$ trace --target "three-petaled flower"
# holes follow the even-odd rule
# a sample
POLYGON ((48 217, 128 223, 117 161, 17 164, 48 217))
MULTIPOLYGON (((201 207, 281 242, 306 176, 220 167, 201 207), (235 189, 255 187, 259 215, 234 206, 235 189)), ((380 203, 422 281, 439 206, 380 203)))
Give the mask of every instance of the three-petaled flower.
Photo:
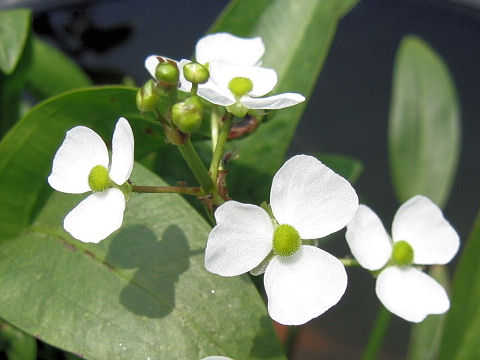
POLYGON ((459 238, 457 233, 444 217, 440 209, 429 199, 418 194, 403 204, 395 214, 392 226, 392 240, 388 235, 380 219, 370 208, 364 205, 360 205, 357 213, 351 223, 347 227, 346 238, 353 255, 362 267, 372 271, 381 270, 376 281, 376 294, 385 307, 391 312, 411 322, 421 322, 428 314, 438 314, 446 312, 450 305, 448 297, 443 287, 432 278, 420 270, 416 265, 445 264, 449 262, 457 252, 459 247, 459 238))
POLYGON ((215 213, 217 224, 210 232, 206 249, 205 264, 208 271, 224 276, 236 276, 252 270, 269 260, 265 271, 264 282, 268 300, 268 310, 271 317, 278 322, 288 325, 300 325, 320 315, 338 302, 344 293, 347 285, 347 277, 344 266, 338 259, 315 246, 310 245, 308 239, 315 239, 323 237, 343 228, 353 217, 358 207, 358 197, 349 182, 311 156, 299 155, 288 160, 278 171, 273 178, 270 196, 270 205, 273 218, 262 207, 233 201, 229 201, 220 206, 215 213))
POLYGON ((134 155, 134 139, 132 130, 126 118, 120 118, 116 125, 112 141, 112 154, 110 163, 107 147, 99 135, 88 127, 82 126, 75 127, 68 131, 64 140, 53 159, 52 172, 48 178, 49 185, 59 191, 66 193, 79 194, 91 191, 93 192, 67 214, 63 223, 65 230, 78 240, 97 243, 107 237, 121 226, 126 202, 122 186, 126 183, 133 169, 134 155))

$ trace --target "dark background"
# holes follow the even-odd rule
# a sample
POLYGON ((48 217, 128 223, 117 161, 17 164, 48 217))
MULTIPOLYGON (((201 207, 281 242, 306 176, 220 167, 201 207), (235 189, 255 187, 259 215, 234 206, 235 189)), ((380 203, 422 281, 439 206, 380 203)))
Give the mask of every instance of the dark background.
MULTIPOLYGON (((458 175, 445 210, 446 217, 465 241, 479 207, 480 161, 479 131, 480 111, 480 11, 473 2, 453 2, 438 0, 363 0, 341 21, 323 70, 291 146, 289 154, 326 152, 344 154, 359 159, 364 165, 364 171, 356 186, 357 191, 381 217, 387 229, 398 206, 390 182, 386 134, 390 102, 393 63, 396 50, 403 36, 413 34, 422 37, 442 56, 449 67, 457 87, 462 113, 462 146, 458 175)), ((34 10, 34 30, 45 39, 61 48, 85 68, 97 83, 119 83, 128 75, 139 85, 149 78, 143 64, 145 57, 153 53, 165 55, 178 60, 193 53, 196 40, 204 34, 228 1, 224 0, 199 1, 177 0, 33 1, 0 0, 0 6, 30 5, 34 10)), ((359 269, 350 269, 349 274, 350 280, 346 295, 338 305, 319 318, 300 328, 292 359, 358 359, 365 344, 379 304, 374 294, 374 281, 368 273, 359 269)), ((382 355, 382 359, 401 359, 405 357, 409 324, 394 316, 382 355)), ((347 254, 347 247, 343 245, 334 252, 340 256, 347 254)))

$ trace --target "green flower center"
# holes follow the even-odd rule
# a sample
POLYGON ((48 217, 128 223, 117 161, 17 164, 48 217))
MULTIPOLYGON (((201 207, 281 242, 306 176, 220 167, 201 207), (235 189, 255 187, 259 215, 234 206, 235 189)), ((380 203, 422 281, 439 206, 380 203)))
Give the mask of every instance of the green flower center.
POLYGON ((298 251, 301 245, 301 240, 300 236, 298 232, 293 226, 286 224, 280 224, 275 230, 273 236, 273 247, 274 253, 280 256, 286 257, 292 255, 298 251))
POLYGON ((110 186, 111 182, 108 170, 102 165, 98 165, 93 167, 88 177, 88 182, 90 187, 93 192, 101 192, 106 190, 110 186))
POLYGON ((232 79, 231 79, 229 83, 228 87, 237 98, 239 98, 243 96, 249 92, 253 89, 253 84, 251 80, 247 78, 243 77, 236 77, 232 79))
POLYGON ((402 240, 394 243, 392 255, 392 259, 395 264, 402 265, 410 265, 413 263, 414 253, 413 249, 409 243, 405 241, 402 240))

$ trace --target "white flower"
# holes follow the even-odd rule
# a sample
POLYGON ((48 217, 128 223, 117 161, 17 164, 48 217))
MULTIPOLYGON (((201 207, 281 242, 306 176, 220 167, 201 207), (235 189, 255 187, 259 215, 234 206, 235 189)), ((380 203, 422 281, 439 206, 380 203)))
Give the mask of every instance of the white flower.
POLYGON ((261 97, 273 90, 277 82, 277 75, 275 70, 256 66, 247 66, 237 65, 221 60, 210 62, 210 80, 208 86, 198 90, 198 95, 215 104, 229 107, 228 109, 237 116, 244 116, 248 109, 278 109, 292 106, 304 101, 305 97, 296 93, 286 93, 265 97, 261 97))
POLYGON ((210 356, 202 359, 203 360, 234 360, 232 359, 227 357, 221 356, 210 356))
MULTIPOLYGON (((217 33, 202 37, 196 44, 195 58, 198 63, 205 65, 215 60, 224 60, 234 64, 249 66, 250 65, 258 65, 265 51, 264 43, 260 37, 248 38, 243 38, 237 37, 228 33, 217 33)), ((183 59, 177 63, 180 71, 180 81, 179 88, 181 91, 190 92, 191 88, 191 83, 187 81, 183 75, 183 67, 192 61, 183 59)), ((145 67, 153 78, 155 78, 155 71, 159 61, 157 55, 150 55, 145 61, 145 67)), ((199 90, 210 86, 208 82, 205 84, 199 84, 199 90)), ((161 56, 162 58, 174 61, 174 60, 161 56)))
POLYGON ((440 209, 429 199, 421 195, 417 195, 406 202, 400 207, 394 217, 392 228, 392 240, 388 235, 380 219, 370 208, 364 205, 360 205, 357 213, 351 223, 347 227, 346 238, 353 255, 362 267, 372 271, 381 269, 387 265, 380 273, 376 281, 376 294, 385 307, 391 312, 411 322, 421 322, 427 315, 445 313, 449 308, 449 299, 443 287, 432 278, 420 270, 416 265, 445 264, 449 262, 457 252, 459 247, 459 238, 457 233, 444 217, 440 209))
POLYGON ((81 241, 97 243, 107 237, 121 226, 125 207, 125 197, 123 193, 118 187, 124 184, 128 179, 133 169, 134 155, 134 140, 132 130, 126 118, 120 118, 116 125, 112 141, 112 158, 110 163, 107 147, 99 135, 89 128, 82 126, 75 127, 68 131, 65 139, 54 157, 52 168, 52 172, 48 178, 48 182, 54 189, 66 193, 78 194, 93 191, 93 192, 68 213, 64 220, 64 227, 72 236, 81 241))
POLYGON ((301 240, 314 239, 323 237, 343 228, 353 217, 358 207, 358 199, 354 190, 346 180, 311 156, 299 155, 288 160, 278 171, 273 178, 270 196, 270 205, 274 218, 274 222, 265 210, 258 206, 229 201, 220 206, 215 213, 217 224, 210 233, 206 249, 205 264, 208 271, 224 276, 236 276, 247 272, 259 266, 265 259, 272 257, 265 270, 264 282, 268 300, 268 310, 272 318, 280 323, 288 325, 300 325, 318 316, 337 303, 344 293, 347 285, 347 277, 344 266, 337 258, 314 246, 304 244, 301 240))

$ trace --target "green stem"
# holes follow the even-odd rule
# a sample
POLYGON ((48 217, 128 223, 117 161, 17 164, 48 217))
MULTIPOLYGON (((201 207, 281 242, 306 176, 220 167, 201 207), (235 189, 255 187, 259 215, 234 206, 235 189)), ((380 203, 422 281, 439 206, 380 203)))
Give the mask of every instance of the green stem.
POLYGON ((216 144, 218 143, 219 129, 219 116, 215 110, 216 109, 213 109, 211 115, 211 137, 212 149, 212 153, 215 152, 216 144))
POLYGON ((391 316, 391 313, 382 305, 381 305, 372 331, 371 331, 367 346, 361 359, 364 360, 375 360, 377 357, 380 349, 388 327, 391 316))
POLYGON ((220 166, 220 162, 223 156, 224 148, 226 142, 231 128, 233 119, 233 115, 227 112, 226 118, 223 124, 218 137, 213 155, 212 154, 212 159, 210 167, 210 175, 213 182, 216 183, 218 172, 220 166))
POLYGON ((198 87, 198 83, 192 83, 191 91, 190 92, 190 96, 196 96, 197 94, 198 87))
POLYGON ((132 185, 132 192, 141 193, 176 193, 195 196, 203 196, 204 194, 203 190, 199 187, 192 187, 170 186, 144 186, 132 185))
POLYGON ((350 258, 340 258, 339 260, 341 261, 344 266, 348 267, 355 266, 359 266, 359 264, 357 260, 350 258))
POLYGON ((178 148, 188 165, 196 179, 206 194, 212 194, 214 203, 217 205, 220 205, 225 202, 218 193, 217 189, 214 183, 210 177, 208 172, 205 166, 190 140, 189 138, 185 144, 178 145, 178 148))

